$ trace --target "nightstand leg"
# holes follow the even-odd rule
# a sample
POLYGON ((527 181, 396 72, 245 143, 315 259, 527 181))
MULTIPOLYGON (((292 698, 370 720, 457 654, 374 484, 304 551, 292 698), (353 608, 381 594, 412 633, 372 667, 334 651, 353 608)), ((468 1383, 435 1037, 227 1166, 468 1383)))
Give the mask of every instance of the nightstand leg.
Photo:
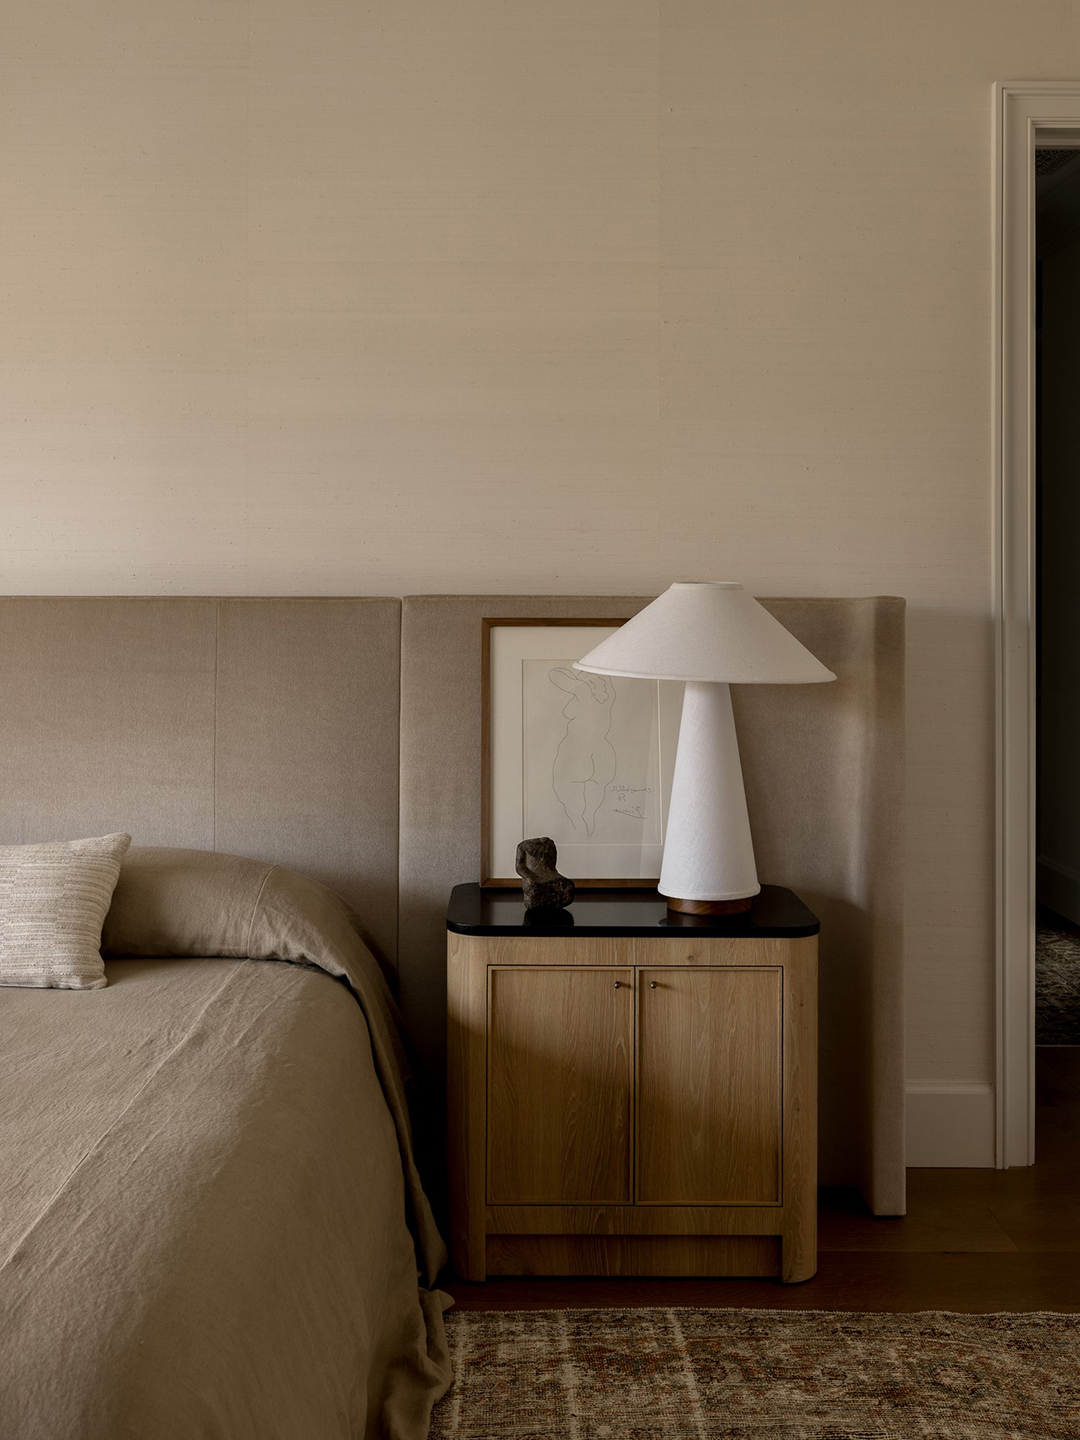
POLYGON ((816 1218, 812 1212, 799 1217, 801 1222, 784 1233, 781 1238, 781 1278, 784 1284, 800 1283, 811 1279, 817 1272, 816 1218))
POLYGON ((484 1234, 466 1236, 459 1232, 455 1235, 451 1258, 454 1271, 460 1279, 472 1282, 484 1282, 486 1278, 486 1238, 484 1234))

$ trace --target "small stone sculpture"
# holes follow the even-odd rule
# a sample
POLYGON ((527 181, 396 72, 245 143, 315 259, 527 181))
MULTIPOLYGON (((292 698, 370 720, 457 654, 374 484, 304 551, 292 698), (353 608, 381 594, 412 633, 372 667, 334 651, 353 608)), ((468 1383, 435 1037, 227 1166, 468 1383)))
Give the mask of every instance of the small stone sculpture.
POLYGON ((555 842, 546 836, 521 841, 517 846, 515 865, 517 873, 522 877, 524 901, 527 909, 557 909, 570 905, 575 896, 575 886, 573 881, 559 874, 556 868, 557 852, 555 842))

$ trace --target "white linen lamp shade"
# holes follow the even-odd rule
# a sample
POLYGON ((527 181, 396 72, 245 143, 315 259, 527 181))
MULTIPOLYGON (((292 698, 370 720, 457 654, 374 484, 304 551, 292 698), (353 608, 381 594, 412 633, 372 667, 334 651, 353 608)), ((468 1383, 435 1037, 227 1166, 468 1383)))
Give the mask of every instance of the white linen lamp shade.
POLYGON ((822 683, 837 678, 737 582, 676 583, 576 663, 576 668, 593 673, 686 682, 659 886, 671 909, 700 913, 743 910, 759 890, 729 688, 732 683, 822 683))

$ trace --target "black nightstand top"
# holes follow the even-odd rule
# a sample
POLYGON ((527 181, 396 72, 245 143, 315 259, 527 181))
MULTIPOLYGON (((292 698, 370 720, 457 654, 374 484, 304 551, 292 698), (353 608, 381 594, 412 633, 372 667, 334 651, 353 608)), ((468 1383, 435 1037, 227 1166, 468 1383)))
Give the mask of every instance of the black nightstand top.
POLYGON ((794 938, 816 935, 821 928, 817 918, 794 893, 783 887, 764 885, 746 912, 723 916, 689 916, 670 911, 656 889, 578 890, 573 905, 564 910, 525 912, 520 890, 513 888, 482 888, 475 883, 454 886, 447 914, 447 929, 461 934, 481 936, 522 936, 570 931, 596 937, 685 936, 688 932, 710 937, 750 938, 773 937, 794 938))

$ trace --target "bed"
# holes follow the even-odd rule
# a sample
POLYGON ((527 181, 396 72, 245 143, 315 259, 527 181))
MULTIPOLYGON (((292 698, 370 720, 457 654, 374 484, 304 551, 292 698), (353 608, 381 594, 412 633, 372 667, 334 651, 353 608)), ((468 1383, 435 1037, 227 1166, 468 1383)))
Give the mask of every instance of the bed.
POLYGON ((24 601, 0 601, 0 780, 4 792, 3 844, 124 829, 134 832, 101 937, 108 986, 94 990, 0 988, 0 1434, 13 1440, 335 1440, 426 1436, 430 1406, 451 1380, 435 1276, 445 1256, 414 1162, 409 1120, 410 1072, 390 991, 396 957, 397 602, 24 601))
POLYGON ((388 990, 344 903, 323 887, 279 867, 202 852, 149 849, 129 853, 105 926, 107 988, 94 991, 7 989, 0 996, 5 1043, 0 1066, 0 1121, 5 1145, 5 1201, 0 1214, 0 1296, 5 1352, 0 1374, 0 1433, 21 1440, 130 1436, 172 1438, 423 1436, 432 1402, 449 1384, 439 1292, 417 1287, 433 1280, 444 1256, 412 1158, 406 1107, 406 1070, 388 990))

